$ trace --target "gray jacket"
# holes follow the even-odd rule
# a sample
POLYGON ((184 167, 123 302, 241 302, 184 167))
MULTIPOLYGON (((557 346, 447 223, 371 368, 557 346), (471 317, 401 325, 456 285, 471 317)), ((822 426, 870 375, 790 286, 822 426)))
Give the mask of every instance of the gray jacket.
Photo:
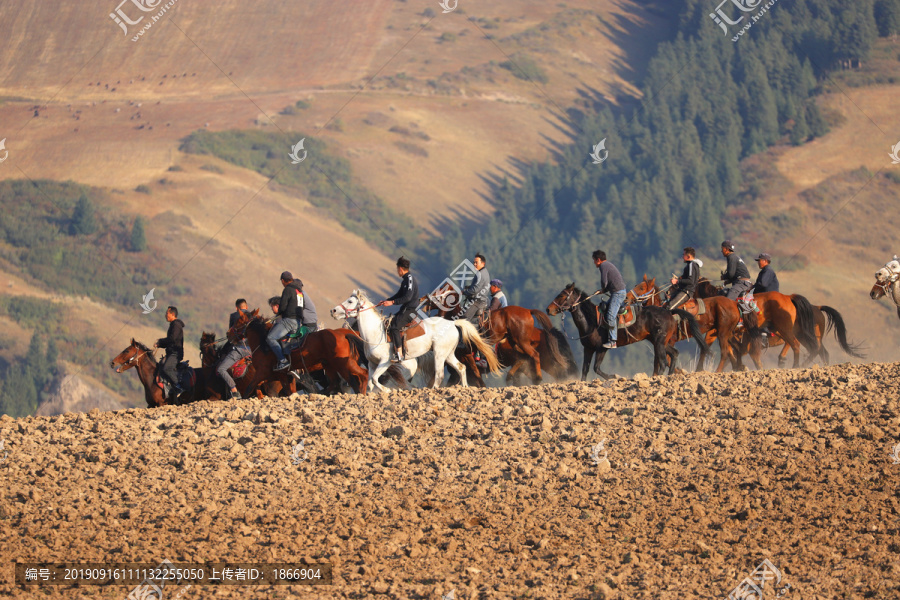
POLYGON ((464 295, 474 304, 479 306, 483 309, 487 307, 490 299, 490 285, 489 283, 491 279, 486 267, 483 267, 480 271, 476 271, 475 280, 467 287, 463 291, 464 295))

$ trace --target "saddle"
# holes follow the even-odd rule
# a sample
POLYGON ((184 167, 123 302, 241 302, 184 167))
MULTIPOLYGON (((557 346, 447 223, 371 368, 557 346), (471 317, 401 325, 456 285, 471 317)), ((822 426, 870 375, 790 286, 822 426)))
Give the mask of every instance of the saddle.
MULTIPOLYGON (((414 315, 410 322, 400 330, 401 337, 404 356, 408 355, 407 341, 425 335, 425 330, 423 322, 418 315, 414 315)), ((392 315, 384 321, 384 327, 385 335, 387 336, 396 315, 392 315)))
MULTIPOLYGON (((176 368, 176 372, 180 386, 185 393, 192 390, 196 382, 196 376, 194 370, 189 366, 189 361, 185 360, 178 363, 176 368)), ((155 383, 163 392, 164 397, 169 398, 172 390, 172 385, 162 374, 162 362, 157 367, 155 375, 155 383)))
POLYGON ((702 299, 698 298, 689 300, 678 308, 687 312, 693 316, 698 316, 706 314, 706 306, 702 299))
POLYGON ((230 369, 232 378, 236 380, 241 378, 245 376, 251 363, 250 356, 239 359, 230 369))
MULTIPOLYGON (((637 305, 623 305, 618 312, 616 325, 617 329, 623 329, 629 327, 636 321, 637 315, 637 305)), ((611 328, 606 321, 605 315, 608 309, 608 301, 601 301, 597 308, 598 323, 610 330, 611 328)))
MULTIPOLYGON (((296 331, 278 340, 284 354, 287 358, 295 350, 299 349, 304 343, 309 332, 309 327, 302 325, 296 331)), ((264 348, 268 349, 268 345, 264 343, 264 348)), ((235 364, 236 369, 240 362, 235 364)))

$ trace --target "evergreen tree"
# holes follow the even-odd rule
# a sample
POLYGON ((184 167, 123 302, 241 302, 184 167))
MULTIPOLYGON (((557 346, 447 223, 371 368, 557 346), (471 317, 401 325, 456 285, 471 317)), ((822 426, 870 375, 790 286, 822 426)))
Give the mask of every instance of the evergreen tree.
POLYGON ((900 0, 877 0, 874 7, 874 15, 880 37, 887 37, 897 35, 900 31, 900 0))
POLYGON ((135 220, 131 230, 130 241, 131 250, 134 252, 142 252, 146 250, 147 244, 145 233, 144 220, 140 215, 135 220))
POLYGON ((84 193, 82 194, 76 204, 73 214, 70 227, 70 233, 73 235, 89 235, 95 232, 98 228, 94 208, 91 202, 84 193))

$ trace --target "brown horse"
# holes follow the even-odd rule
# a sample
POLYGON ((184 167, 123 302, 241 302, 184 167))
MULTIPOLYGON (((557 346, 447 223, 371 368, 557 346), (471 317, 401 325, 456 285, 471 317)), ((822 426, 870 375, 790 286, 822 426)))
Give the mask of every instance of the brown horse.
MULTIPOLYGON (((222 379, 216 373, 216 367, 222 357, 222 352, 216 343, 216 334, 203 332, 200 342, 200 350, 201 364, 207 384, 207 391, 209 399, 216 400, 227 398, 229 394, 222 379)), ((242 398, 247 398, 252 391, 249 384, 254 380, 255 367, 249 359, 246 363, 246 369, 242 377, 235 379, 235 384, 242 398)), ((260 382, 265 388, 265 396, 274 397, 279 395, 282 391, 282 385, 280 381, 260 382)), ((234 378, 234 366, 228 370, 234 378)), ((257 389, 259 397, 261 393, 257 389)))
MULTIPOLYGON (((568 346, 560 332, 556 331, 548 317, 541 311, 515 306, 509 306, 490 312, 486 327, 491 343, 495 346, 502 365, 511 367, 507 375, 507 383, 515 380, 520 370, 530 368, 528 373, 533 382, 542 382, 542 361, 556 381, 561 381, 574 374, 574 361, 567 358, 561 344, 568 346)), ((433 294, 422 298, 424 311, 437 310, 437 316, 451 318, 460 313, 462 307, 461 302, 450 308, 443 305, 441 295, 449 293, 445 288, 433 294)), ((470 358, 461 359, 474 374, 475 379, 483 386, 478 369, 470 358)))
MULTIPOLYGON (((144 388, 146 401, 148 408, 162 406, 170 404, 156 381, 157 368, 159 364, 154 355, 154 350, 137 341, 132 338, 130 345, 110 361, 110 367, 120 373, 134 367, 144 388)), ((187 390, 179 398, 175 399, 175 404, 183 404, 190 401, 207 399, 207 382, 202 369, 192 368, 195 384, 191 390, 187 390)))
MULTIPOLYGON (((706 341, 709 346, 713 340, 718 337, 721 359, 715 372, 723 372, 727 358, 734 367, 737 363, 731 343, 735 329, 742 319, 736 303, 724 297, 719 296, 704 300, 706 310, 704 314, 695 316, 701 331, 707 335, 706 341)), ((626 295, 626 300, 631 303, 640 302, 647 306, 662 306, 663 302, 659 287, 655 284, 655 278, 649 280, 645 273, 642 281, 626 295)), ((702 348, 696 371, 701 371, 705 365, 707 354, 702 348)), ((694 313, 686 306, 681 307, 689 312, 694 313)))
MULTIPOLYGON (((673 315, 677 315, 687 323, 691 336, 701 348, 701 352, 709 351, 695 317, 682 310, 669 311, 658 307, 635 307, 636 316, 633 323, 618 333, 617 345, 621 347, 645 340, 649 341, 654 347, 654 376, 665 370, 666 363, 669 362, 669 374, 674 374, 679 352, 673 345, 678 341, 680 328, 673 315)), ((578 330, 584 353, 582 368, 582 381, 586 380, 591 361, 596 352, 594 368, 596 374, 608 380, 612 377, 601 370, 600 366, 608 350, 602 346, 604 340, 600 332, 597 306, 590 302, 589 297, 572 283, 560 292, 547 308, 547 312, 551 316, 569 311, 578 330)))
MULTIPOLYGON (((778 366, 782 369, 786 364, 786 356, 789 349, 794 353, 793 369, 800 367, 800 349, 801 345, 810 352, 811 358, 819 354, 820 346, 816 331, 816 320, 813 307, 807 299, 800 295, 785 295, 778 292, 764 292, 753 295, 759 311, 757 316, 759 324, 778 334, 785 344, 778 358, 778 366)), ((757 369, 762 369, 761 354, 758 346, 741 338, 735 371, 741 369, 740 357, 747 349, 757 369)), ((702 279, 697 289, 697 297, 705 299, 720 297, 719 290, 707 280, 702 279)))
POLYGON ((252 352, 251 358, 256 366, 256 372, 250 385, 254 387, 263 381, 272 378, 281 380, 285 376, 291 379, 291 384, 295 385, 293 377, 287 373, 293 369, 307 375, 323 369, 328 380, 327 393, 340 392, 340 377, 350 385, 357 394, 366 394, 369 373, 359 365, 362 340, 354 333, 348 329, 326 329, 308 334, 299 348, 293 350, 290 355, 291 366, 288 370, 281 372, 273 370, 276 362, 274 354, 269 350, 266 340, 267 333, 271 326, 260 317, 257 310, 252 313, 242 314, 228 333, 229 340, 236 340, 241 335, 245 335, 252 352))

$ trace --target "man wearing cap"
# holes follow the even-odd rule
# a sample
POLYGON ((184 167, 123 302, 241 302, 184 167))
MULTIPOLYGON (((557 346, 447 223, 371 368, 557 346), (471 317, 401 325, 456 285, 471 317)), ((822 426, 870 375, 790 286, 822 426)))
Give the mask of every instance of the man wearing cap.
POLYGON ((267 342, 278 360, 274 370, 283 370, 289 367, 290 361, 285 357, 279 340, 284 337, 297 331, 305 302, 302 290, 302 282, 295 280, 290 272, 284 271, 280 277, 283 289, 278 308, 278 315, 267 337, 267 342))
POLYGON ((779 282, 776 274, 770 265, 771 261, 771 256, 767 253, 761 253, 755 259, 758 263, 760 270, 756 281, 753 287, 754 294, 764 292, 775 292, 779 291, 779 282))
POLYGON ((508 302, 506 297, 502 290, 503 282, 498 279, 492 279, 490 282, 490 290, 492 297, 491 304, 489 308, 490 311, 495 311, 508 306, 508 302))
POLYGON ((746 265, 739 255, 735 254, 735 248, 731 241, 727 240, 722 242, 721 251, 727 262, 726 269, 722 274, 722 279, 725 284, 730 284, 731 288, 723 291, 723 295, 732 300, 736 300, 742 295, 751 290, 753 286, 749 271, 746 265))

